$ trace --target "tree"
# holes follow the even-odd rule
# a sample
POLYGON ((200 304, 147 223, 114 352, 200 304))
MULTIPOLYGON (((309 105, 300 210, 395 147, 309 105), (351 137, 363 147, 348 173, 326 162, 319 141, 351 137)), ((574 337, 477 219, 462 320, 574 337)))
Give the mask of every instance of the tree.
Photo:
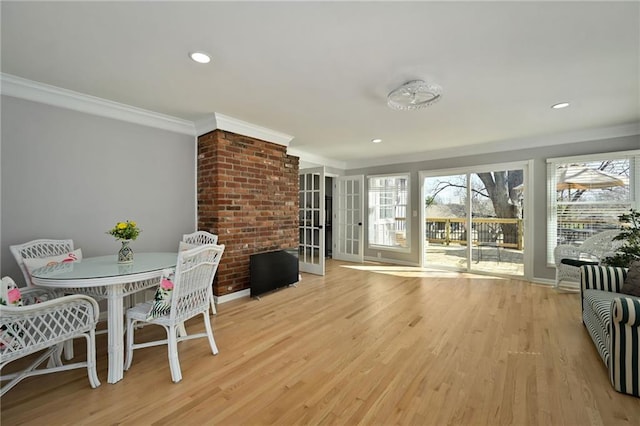
MULTIPOLYGON (((495 172, 475 173, 481 181, 483 188, 476 184, 472 184, 471 191, 475 205, 483 204, 478 200, 484 198, 489 200, 495 217, 500 218, 522 218, 522 206, 519 200, 522 191, 517 189, 523 182, 523 170, 512 170, 495 172)), ((467 186, 466 179, 462 179, 458 182, 450 179, 446 181, 438 181, 432 191, 426 198, 426 207, 432 205, 439 194, 448 188, 457 188, 462 192, 459 197, 466 200, 466 190, 467 186)), ((501 224, 505 243, 518 244, 518 228, 516 224, 501 224)), ((473 210, 477 212, 478 208, 473 210)))
MULTIPOLYGON (((476 173, 484 185, 486 192, 492 203, 497 218, 522 218, 521 204, 517 202, 518 194, 516 187, 523 183, 523 170, 513 170, 509 171, 476 173)), ((502 229, 505 243, 518 243, 518 229, 516 224, 502 224, 502 229)))

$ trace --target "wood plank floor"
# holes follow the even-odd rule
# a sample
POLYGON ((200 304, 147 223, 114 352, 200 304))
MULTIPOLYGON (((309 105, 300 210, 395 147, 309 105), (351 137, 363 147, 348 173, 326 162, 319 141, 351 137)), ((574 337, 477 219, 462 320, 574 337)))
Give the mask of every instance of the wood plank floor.
MULTIPOLYGON (((260 300, 244 299, 222 304, 212 321, 220 354, 212 357, 205 339, 183 342, 180 347, 183 381, 172 384, 164 347, 137 350, 131 370, 115 385, 106 384, 106 335, 98 336, 98 373, 103 385, 92 391, 83 369, 26 379, 1 399, 2 425, 35 424, 185 424, 279 424, 552 425, 640 425, 640 399, 616 393, 609 383, 606 369, 581 322, 579 296, 520 281, 404 267, 329 261, 325 278, 304 274, 300 285, 269 294, 260 300)), ((148 327, 135 334, 141 337, 161 337, 163 329, 148 327)), ((201 321, 191 321, 186 327, 193 332, 203 330, 201 321)), ((76 347, 78 359, 82 358, 83 343, 79 340, 76 347)))

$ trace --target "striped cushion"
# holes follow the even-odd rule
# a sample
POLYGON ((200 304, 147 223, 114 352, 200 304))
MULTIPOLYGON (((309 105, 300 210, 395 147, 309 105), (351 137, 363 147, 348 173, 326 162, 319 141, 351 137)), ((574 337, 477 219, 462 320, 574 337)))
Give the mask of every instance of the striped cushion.
POLYGON ((613 292, 619 292, 626 277, 628 271, 624 268, 614 267, 608 267, 593 265, 585 265, 580 268, 581 272, 581 286, 582 290, 591 289, 601 290, 613 292))
POLYGON ((633 297, 621 297, 613 300, 612 311, 611 344, 610 363, 609 367, 611 383, 617 391, 640 397, 640 299, 633 297))

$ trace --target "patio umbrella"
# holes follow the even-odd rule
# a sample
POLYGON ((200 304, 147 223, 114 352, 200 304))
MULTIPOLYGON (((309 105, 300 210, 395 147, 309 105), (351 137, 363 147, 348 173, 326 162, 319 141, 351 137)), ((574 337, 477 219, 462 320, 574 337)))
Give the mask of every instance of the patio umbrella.
POLYGON ((558 179, 557 190, 581 190, 600 189, 626 185, 621 178, 596 169, 591 168, 584 166, 569 166, 561 171, 558 179))

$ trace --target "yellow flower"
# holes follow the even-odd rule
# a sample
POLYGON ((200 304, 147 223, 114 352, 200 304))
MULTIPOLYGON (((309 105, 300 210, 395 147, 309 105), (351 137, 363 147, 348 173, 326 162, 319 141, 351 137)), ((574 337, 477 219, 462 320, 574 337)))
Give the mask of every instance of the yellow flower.
POLYGON ((142 231, 138 228, 136 222, 132 221, 127 221, 123 222, 116 222, 116 225, 110 230, 106 232, 119 240, 135 240, 142 231))

